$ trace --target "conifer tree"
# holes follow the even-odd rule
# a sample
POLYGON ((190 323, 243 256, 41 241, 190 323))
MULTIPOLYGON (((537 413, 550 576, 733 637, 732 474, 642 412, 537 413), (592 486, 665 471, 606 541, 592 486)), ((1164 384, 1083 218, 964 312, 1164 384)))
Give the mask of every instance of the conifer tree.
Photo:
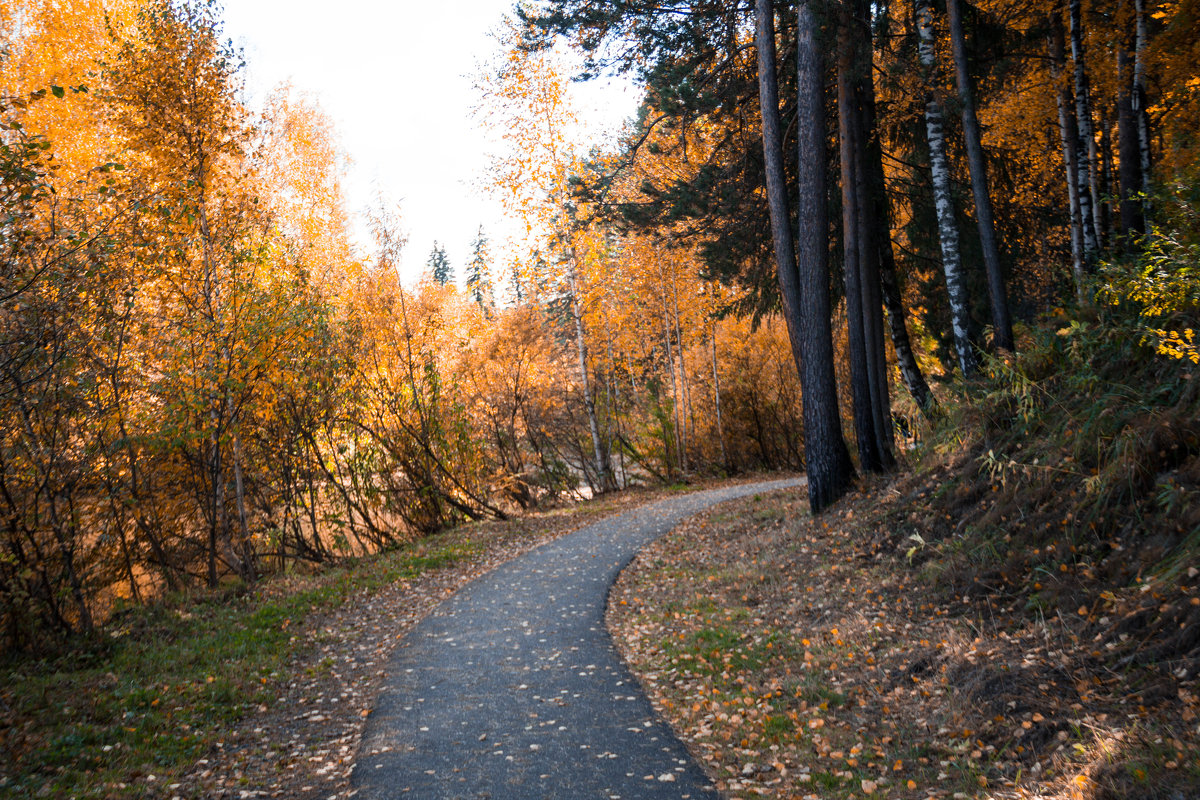
POLYGON ((453 283, 454 278, 452 268, 448 260, 445 249, 435 240, 434 244, 426 263, 433 281, 439 285, 445 286, 453 283))
POLYGON ((817 24, 811 2, 802 2, 799 8, 798 83, 800 89, 799 144, 805 155, 800 162, 797 218, 800 223, 797 238, 793 244, 785 180, 776 70, 774 15, 772 0, 757 0, 755 10, 763 146, 777 275, 792 349, 800 371, 804 403, 804 421, 809 502, 814 514, 833 503, 848 490, 854 474, 839 422, 829 307, 824 174, 824 106, 821 51, 817 39, 817 24))
POLYGON ((471 297, 482 309, 494 309, 495 305, 493 284, 490 273, 490 263, 489 240, 481 224, 472 245, 472 257, 466 268, 465 280, 468 293, 471 297))

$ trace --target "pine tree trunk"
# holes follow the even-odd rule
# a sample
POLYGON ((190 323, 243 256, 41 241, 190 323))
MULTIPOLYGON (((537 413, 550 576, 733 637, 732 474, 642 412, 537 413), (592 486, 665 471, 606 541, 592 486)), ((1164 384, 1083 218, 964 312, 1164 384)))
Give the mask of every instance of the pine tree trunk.
MULTIPOLYGON (((1134 105, 1137 90, 1135 76, 1135 57, 1126 45, 1128 40, 1123 38, 1120 43, 1117 57, 1118 71, 1118 95, 1117 100, 1120 197, 1118 238, 1124 248, 1129 249, 1134 242, 1144 231, 1144 220, 1142 214, 1142 202, 1139 197, 1143 190, 1140 133, 1135 114, 1134 105)), ((1127 0, 1121 4, 1124 9, 1128 9, 1127 0)), ((1137 36, 1134 32, 1135 48, 1137 36)))
MULTIPOLYGON (((860 219, 860 274, 862 283, 864 334, 867 351, 867 362, 874 435, 880 459, 880 470, 888 470, 894 466, 894 438, 891 420, 890 392, 884 332, 880 260, 878 236, 879 229, 864 174, 866 170, 862 141, 866 132, 860 125, 859 162, 857 170, 860 219)), ((864 118, 860 108, 860 122, 864 118)))
POLYGON ((844 1, 840 9, 837 51, 837 100, 842 209, 843 269, 854 424, 860 469, 876 473, 882 469, 882 457, 878 449, 873 413, 865 331, 860 236, 861 217, 858 190, 858 146, 857 113, 853 96, 854 54, 849 8, 844 1))
POLYGON ((932 24, 931 0, 917 0, 917 13, 920 61, 925 72, 927 91, 925 118, 936 214, 938 223, 940 245, 950 307, 952 332, 960 368, 965 376, 971 377, 977 372, 978 362, 969 337, 969 297, 959 244, 959 236, 954 214, 949 167, 946 155, 942 106, 937 97, 938 73, 932 24))
POLYGON ((818 23, 811 0, 801 0, 798 7, 797 68, 798 103, 797 130, 799 148, 797 238, 793 244, 784 169, 777 82, 773 8, 771 0, 756 0, 756 41, 758 52, 758 75, 767 193, 780 292, 794 358, 799 368, 803 398, 805 454, 810 510, 817 514, 847 492, 853 480, 853 469, 841 430, 834 369, 827 256, 828 225, 826 211, 825 163, 824 80, 818 23))
POLYGON ((955 67, 956 82, 961 108, 965 145, 987 282, 995 344, 998 348, 1013 351, 1014 343, 1011 319, 996 235, 985 161, 968 66, 967 53, 959 0, 947 0, 947 10, 955 67))
POLYGON ((1099 217, 1101 228, 1101 240, 1112 243, 1114 227, 1111 199, 1114 193, 1113 188, 1114 174, 1111 129, 1112 131, 1111 109, 1106 108, 1100 113, 1098 150, 1099 158, 1099 173, 1098 183, 1101 200, 1099 217))
POLYGON ((1072 257, 1072 273, 1077 302, 1082 305, 1087 301, 1086 278, 1086 264, 1087 256, 1084 241, 1084 218, 1079 190, 1080 183, 1076 161, 1078 134, 1074 114, 1074 105, 1071 90, 1064 77, 1065 67, 1065 39, 1059 14, 1051 12, 1048 19, 1049 26, 1048 43, 1051 74, 1058 87, 1056 97, 1060 134, 1069 204, 1072 257))
POLYGON ((873 182, 869 175, 869 161, 879 152, 877 132, 875 128, 871 4, 869 0, 853 0, 852 34, 858 68, 853 85, 856 134, 855 172, 859 233, 859 262, 863 305, 862 312, 874 435, 882 471, 894 467, 894 436, 891 421, 890 390, 884 331, 881 280, 881 236, 887 234, 888 229, 881 228, 872 189, 873 182))

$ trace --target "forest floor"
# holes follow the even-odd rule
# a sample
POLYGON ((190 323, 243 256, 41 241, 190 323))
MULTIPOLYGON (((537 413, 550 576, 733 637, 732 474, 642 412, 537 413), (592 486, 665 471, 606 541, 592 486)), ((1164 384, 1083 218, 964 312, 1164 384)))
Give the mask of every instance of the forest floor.
MULTIPOLYGON (((967 536, 953 510, 968 501, 977 515, 1012 509, 976 470, 981 451, 953 458, 941 469, 866 480, 857 491, 814 520, 801 491, 781 492, 737 501, 699 515, 645 549, 622 575, 610 599, 608 623, 624 655, 659 709, 729 798, 918 798, 931 797, 1192 798, 1200 796, 1200 581, 1194 555, 1167 561, 1165 570, 1141 570, 1133 537, 1105 542, 1105 561, 1064 542, 1058 525, 1026 554, 1017 519, 1005 535, 984 540, 967 536), (1107 581, 1106 559, 1121 563, 1137 577, 1107 581), (1037 565, 1006 573, 1000 568, 1017 558, 1033 558, 1037 565)), ((1036 501, 1015 493, 1019 513, 1041 524, 1036 501)), ((1061 499, 1049 508, 1063 526, 1072 513, 1061 499)))

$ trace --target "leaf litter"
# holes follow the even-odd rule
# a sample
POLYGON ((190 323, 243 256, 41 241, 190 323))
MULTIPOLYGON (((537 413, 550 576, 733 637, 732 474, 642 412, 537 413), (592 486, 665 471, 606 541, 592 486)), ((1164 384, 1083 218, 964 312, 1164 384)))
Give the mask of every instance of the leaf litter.
POLYGON ((619 648, 659 709, 728 798, 1192 797, 1200 790, 1200 693, 1195 650, 1152 659, 1159 636, 1131 643, 1138 612, 1126 595, 1159 596, 1152 604, 1159 616, 1199 606, 1195 567, 1171 584, 1109 595, 1108 608, 1045 609, 1020 590, 986 590, 973 581, 969 591, 934 568, 933 546, 916 533, 940 509, 931 501, 920 515, 910 510, 932 490, 902 478, 864 480, 864 490, 815 520, 796 491, 747 498, 697 516, 641 553, 622 575, 610 599, 608 622, 619 648), (919 524, 899 530, 893 519, 910 513, 919 524))

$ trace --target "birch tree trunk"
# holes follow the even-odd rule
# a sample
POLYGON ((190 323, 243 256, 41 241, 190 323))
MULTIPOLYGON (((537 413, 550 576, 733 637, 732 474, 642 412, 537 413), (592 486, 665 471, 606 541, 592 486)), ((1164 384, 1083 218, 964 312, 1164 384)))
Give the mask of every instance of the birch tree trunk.
POLYGON ((689 430, 694 433, 694 412, 686 370, 685 348, 683 341, 678 300, 678 290, 675 271, 672 266, 671 274, 672 302, 679 368, 680 387, 685 408, 681 413, 682 427, 682 467, 685 473, 688 471, 689 430))
POLYGON ((241 577, 248 583, 253 582, 256 576, 253 555, 253 546, 248 525, 248 516, 246 511, 240 438, 235 436, 232 441, 234 465, 235 493, 236 506, 238 514, 240 534, 241 551, 240 556, 241 577))
POLYGON ((841 430, 834 371, 827 256, 828 225, 826 211, 823 64, 813 0, 800 0, 797 13, 797 131, 799 152, 798 177, 797 240, 793 243, 784 168, 776 70, 774 14, 771 0, 755 0, 757 59, 766 181, 778 281, 793 354, 799 368, 803 398, 805 454, 810 510, 817 514, 849 491, 854 472, 841 430))
POLYGON ((587 350, 582 313, 578 274, 573 252, 568 255, 569 267, 568 273, 571 308, 574 325, 579 371, 585 406, 593 448, 594 466, 597 477, 596 491, 603 492, 609 487, 609 478, 604 457, 596 412, 587 365, 587 350))
POLYGON ((996 235, 985 160, 969 72, 960 0, 947 0, 947 10, 966 150, 977 222, 986 274, 995 346, 1012 352, 1014 343, 1011 319, 996 235))
MULTIPOLYGON (((432 431, 437 412, 436 406, 431 410, 424 399, 424 390, 419 386, 416 375, 416 360, 412 345, 414 337, 407 313, 407 303, 405 290, 401 285, 398 289, 398 298, 400 302, 402 329, 405 345, 405 356, 407 379, 413 404, 417 413, 420 433, 421 467, 422 474, 420 480, 428 491, 426 496, 432 505, 435 517, 439 523, 445 519, 442 500, 443 494, 440 488, 432 456, 433 450, 433 442, 432 431)), ((350 518, 351 509, 348 502, 346 519, 350 518)))
POLYGON ((978 362, 969 337, 969 298, 959 244, 959 237, 954 214, 949 167, 946 155, 942 106, 937 97, 938 73, 932 24, 931 0, 917 0, 916 12, 919 37, 919 56, 925 75, 927 90, 925 118, 935 205, 944 273, 948 293, 953 337, 961 371, 969 378, 977 372, 978 362))
MULTIPOLYGON (((614 437, 611 432, 615 429, 615 439, 619 443, 623 434, 621 420, 622 395, 617 372, 617 365, 612 346, 612 327, 606 312, 603 320, 606 330, 606 346, 608 362, 608 379, 606 390, 608 392, 611 424, 607 429, 611 433, 606 437, 605 452, 612 454, 614 437)), ((613 476, 613 485, 620 489, 627 488, 628 484, 624 450, 618 446, 615 472, 613 476)))
MULTIPOLYGON (((231 549, 225 541, 228 535, 225 524, 223 451, 221 437, 225 422, 226 394, 220 386, 212 385, 208 387, 209 401, 208 415, 211 428, 206 463, 210 493, 207 499, 210 514, 207 553, 207 584, 214 588, 218 583, 217 563, 219 546, 224 545, 225 551, 231 549)), ((207 348, 204 356, 208 380, 215 382, 219 371, 218 360, 222 360, 219 350, 224 333, 221 318, 222 307, 221 286, 213 255, 212 236, 206 210, 205 183, 205 157, 201 154, 194 178, 200 195, 197 202, 203 274, 203 301, 211 323, 212 346, 207 348)))
POLYGON ((715 415, 722 462, 722 469, 729 474, 730 468, 723 427, 720 384, 718 368, 717 349, 715 336, 716 330, 716 324, 714 320, 710 325, 711 362, 713 377, 715 415))
MULTIPOLYGON (((1143 192, 1148 192, 1151 179, 1152 159, 1150 135, 1146 96, 1145 69, 1145 52, 1147 45, 1147 28, 1145 8, 1145 0, 1135 0, 1135 47, 1132 104, 1137 124, 1143 192)), ((1143 215, 1148 214, 1148 201, 1144 204, 1143 215)))
POLYGON ((1095 137, 1091 120, 1091 109, 1082 35, 1081 0, 1068 0, 1068 12, 1070 44, 1073 67, 1075 111, 1078 138, 1076 161, 1083 229, 1085 267, 1090 270, 1101 248, 1095 137))
POLYGON ((1087 256, 1084 240, 1084 217, 1080 200, 1077 158, 1078 152, 1078 131, 1075 122, 1072 92, 1064 77, 1065 67, 1065 39, 1060 18, 1056 12, 1050 12, 1048 19, 1049 27, 1048 44, 1051 75, 1057 86, 1056 99, 1061 143, 1069 205, 1071 246, 1072 250, 1072 275, 1077 301, 1082 305, 1087 300, 1086 281, 1086 264, 1087 256))
POLYGON ((661 262, 659 262, 660 290, 660 304, 662 311, 664 345, 666 351, 668 372, 671 382, 672 417, 674 426, 673 437, 675 446, 677 467, 682 472, 684 468, 683 442, 681 431, 681 406, 679 394, 676 384, 675 360, 672 344, 670 319, 666 303, 665 290, 661 262))

